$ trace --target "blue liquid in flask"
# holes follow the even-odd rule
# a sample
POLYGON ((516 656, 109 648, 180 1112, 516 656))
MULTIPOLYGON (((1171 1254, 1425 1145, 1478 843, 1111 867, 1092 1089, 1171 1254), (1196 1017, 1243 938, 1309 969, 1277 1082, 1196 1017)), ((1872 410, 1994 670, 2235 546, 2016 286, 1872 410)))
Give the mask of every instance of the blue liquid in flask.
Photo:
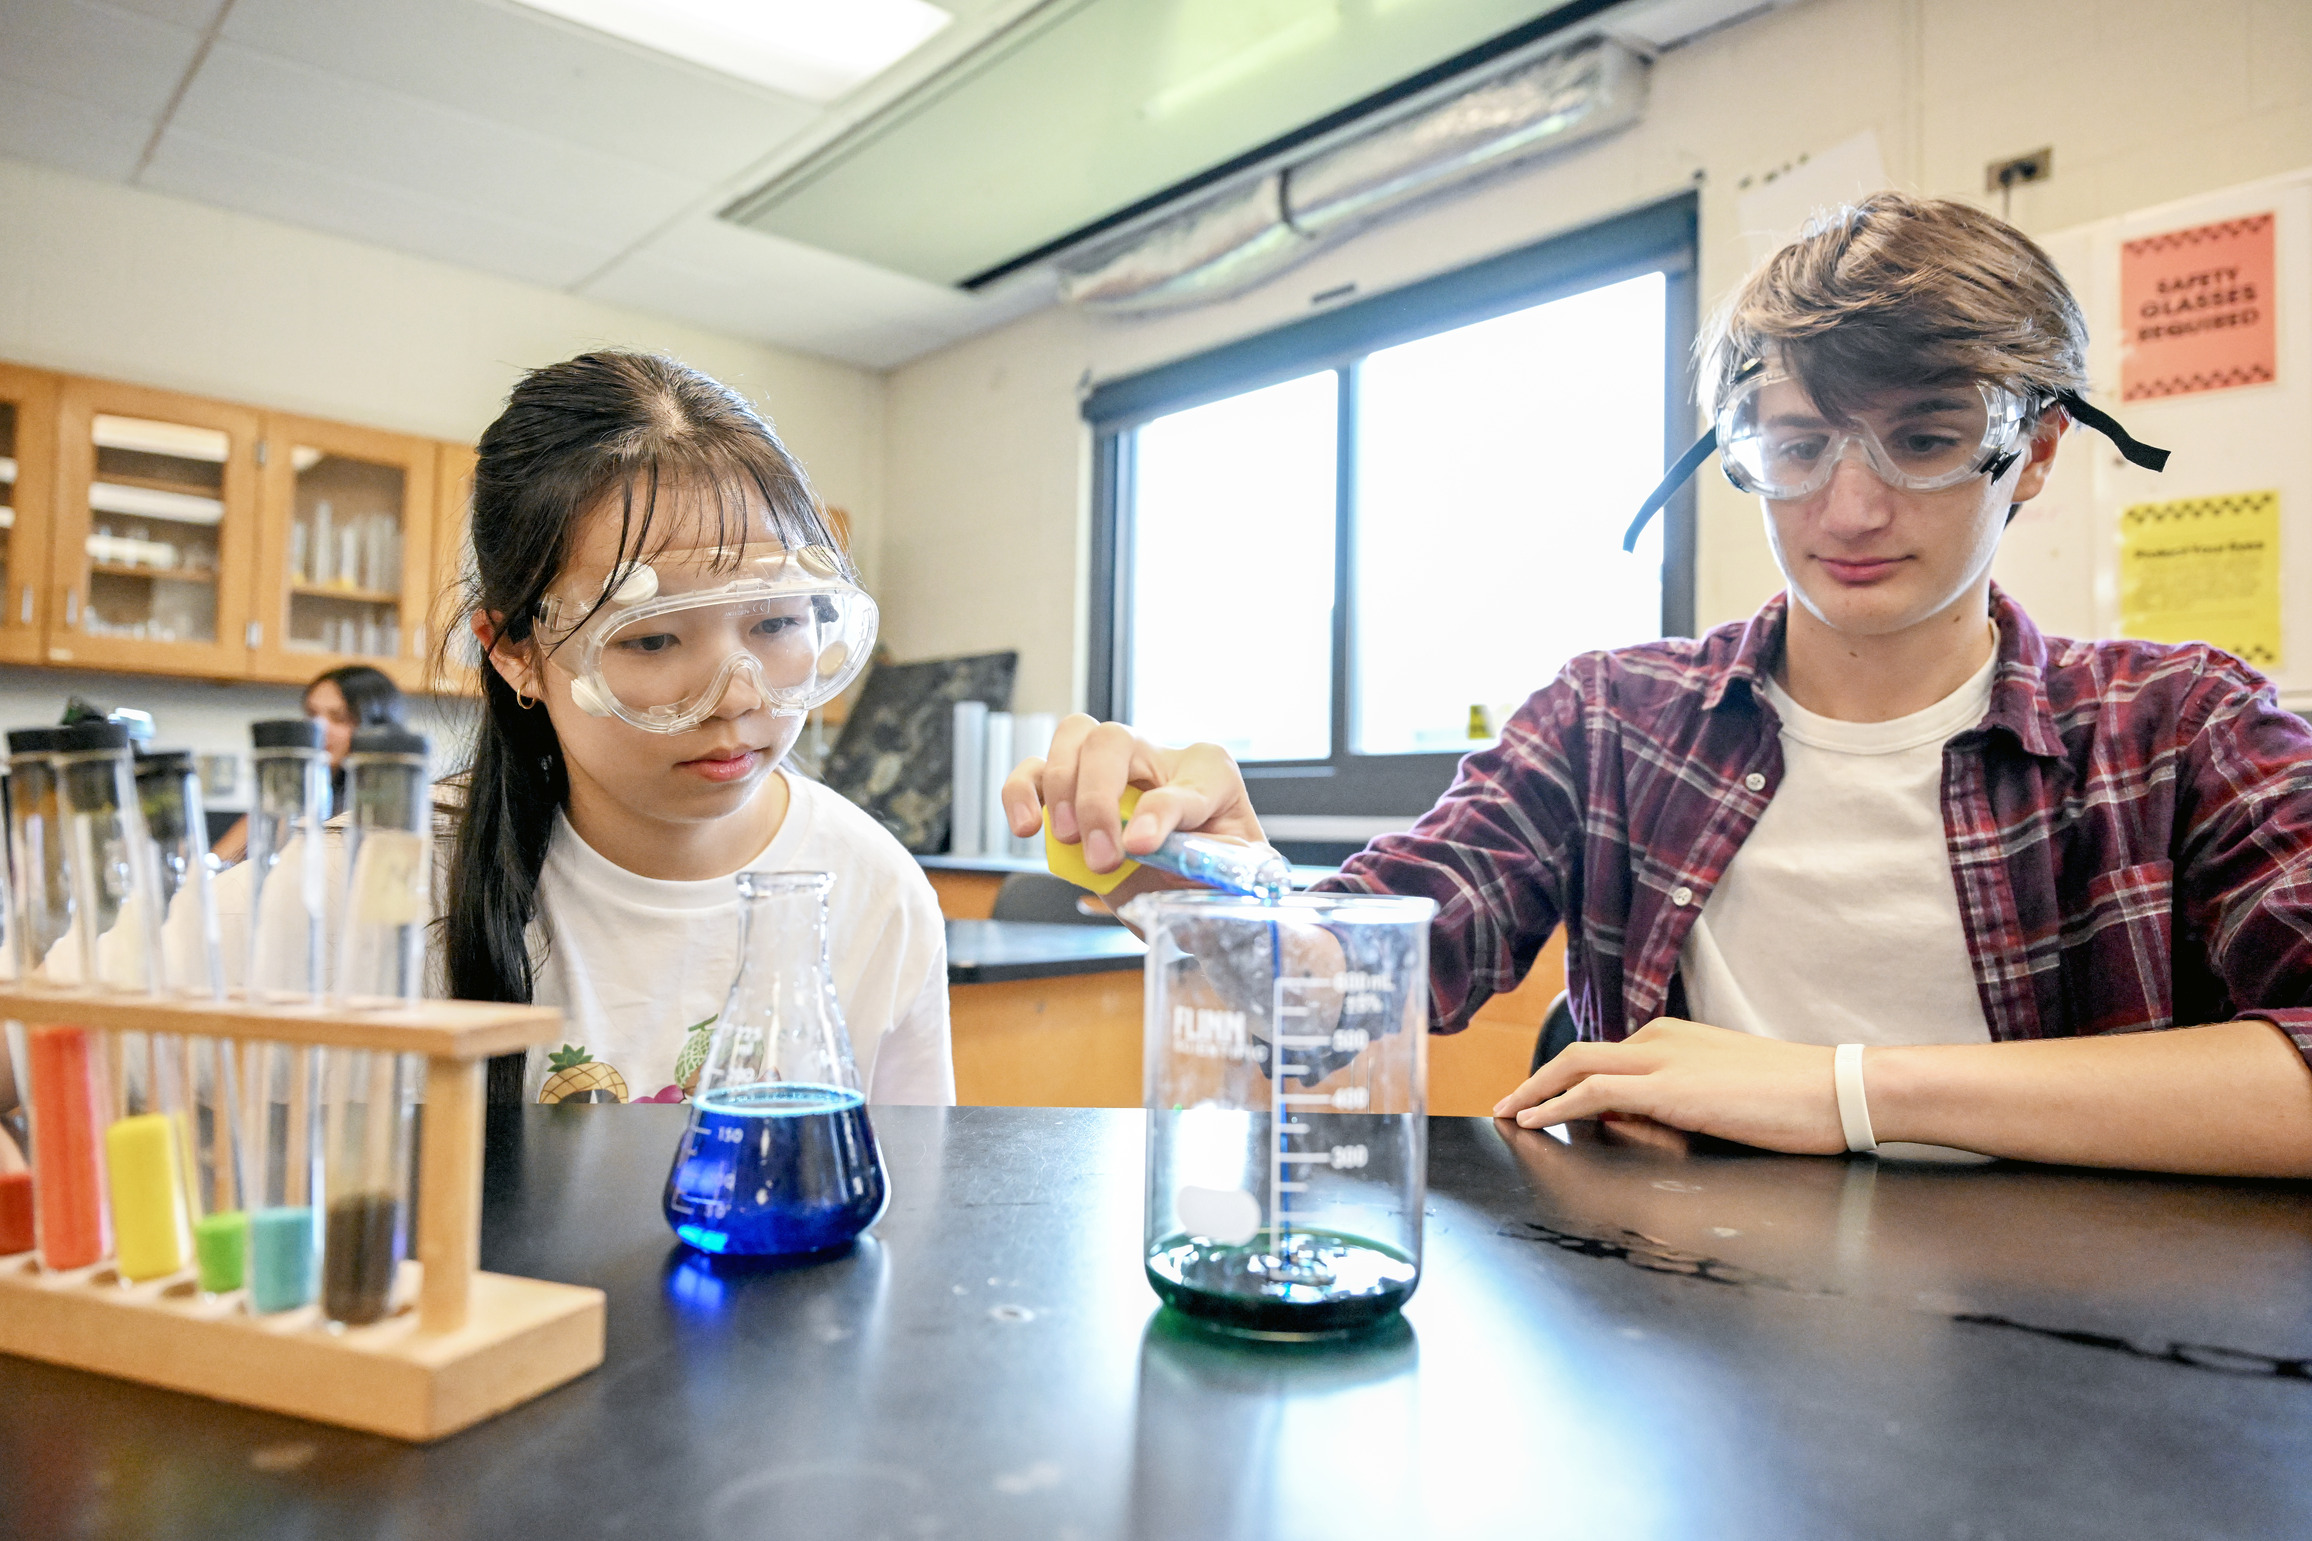
POLYGON ((814 1252, 845 1245, 882 1216, 889 1190, 862 1094, 848 1089, 801 1082, 776 1082, 715 1091, 694 1102, 691 1122, 668 1179, 663 1205, 668 1221, 682 1241, 710 1254, 773 1255, 814 1252))

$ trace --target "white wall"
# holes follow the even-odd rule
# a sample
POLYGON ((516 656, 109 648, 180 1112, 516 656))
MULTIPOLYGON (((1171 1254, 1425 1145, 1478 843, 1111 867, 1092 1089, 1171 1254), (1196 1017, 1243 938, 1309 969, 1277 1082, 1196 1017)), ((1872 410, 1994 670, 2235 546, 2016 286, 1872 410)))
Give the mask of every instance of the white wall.
MULTIPOLYGON (((883 479, 883 379, 870 371, 741 341, 660 318, 272 222, 0 159, 0 360, 181 390, 416 434, 472 442, 493 417, 520 371, 607 344, 667 351, 743 391, 772 418, 828 500, 852 511, 862 566, 875 578, 883 479)), ((0 727, 53 721, 70 692, 154 710, 162 741, 212 752, 245 750, 247 721, 299 711, 295 688, 200 683, 38 668, 0 668, 0 727)))
MULTIPOLYGON (((1751 259, 1735 209, 1740 180, 1871 130, 1895 186, 1981 201, 1985 163, 2052 143, 2055 177, 2016 193, 2010 217, 2028 231, 2045 232, 2312 163, 2312 7, 2299 0, 2108 0, 2096 5, 2017 6, 1993 0, 1810 0, 1672 52, 1657 63, 1645 120, 1617 138, 1350 242, 1244 298, 1170 318, 1123 323, 1052 310, 911 364, 890 375, 880 594, 892 646, 907 658, 1016 646, 1022 653, 1016 708, 1060 711, 1081 703, 1090 444, 1076 413, 1079 389, 1305 316, 1312 295, 1352 281, 1368 296, 1698 185, 1701 197, 1701 286, 1706 308, 1741 278, 1751 259)), ((1778 586, 1754 504, 1706 471, 1700 503, 1699 619, 1706 625, 1746 614, 1778 586)))

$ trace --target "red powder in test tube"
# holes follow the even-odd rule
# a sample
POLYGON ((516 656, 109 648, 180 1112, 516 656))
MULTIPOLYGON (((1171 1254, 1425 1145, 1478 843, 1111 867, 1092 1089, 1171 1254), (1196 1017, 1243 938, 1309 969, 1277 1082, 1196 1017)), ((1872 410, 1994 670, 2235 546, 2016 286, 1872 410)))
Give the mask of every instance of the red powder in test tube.
POLYGON ((35 1244, 33 1190, 30 1172, 0 1173, 0 1257, 31 1251, 35 1244))
POLYGON ((51 1269, 77 1268, 100 1261, 109 1250, 101 1152, 102 1136, 94 1046, 90 1033, 76 1027, 32 1027, 29 1036, 34 1171, 38 1192, 38 1237, 43 1263, 51 1269))

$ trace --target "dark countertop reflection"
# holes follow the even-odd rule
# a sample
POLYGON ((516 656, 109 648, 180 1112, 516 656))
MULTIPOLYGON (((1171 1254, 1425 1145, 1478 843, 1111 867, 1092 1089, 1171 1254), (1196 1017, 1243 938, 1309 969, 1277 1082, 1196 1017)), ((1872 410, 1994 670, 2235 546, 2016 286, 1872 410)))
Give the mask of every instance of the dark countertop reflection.
POLYGON ((1480 1120, 1434 1120, 1426 1276, 1403 1321, 1359 1341, 1322 1347, 1243 1345, 1159 1310, 1139 1271, 1142 1116, 1103 1110, 875 1109, 895 1196, 873 1238, 834 1261, 777 1269, 711 1262, 673 1243, 657 1204, 683 1109, 571 1106, 510 1110, 492 1124, 484 1265, 608 1289, 607 1363, 584 1379, 440 1445, 415 1447, 0 1357, 0 1536, 520 1537, 1311 1538, 1438 1536, 2007 1538, 2294 1535, 2312 1512, 2312 1186, 2152 1179, 2000 1165, 1945 1167, 1767 1156, 1663 1135, 1576 1126, 1571 1142, 1480 1120))

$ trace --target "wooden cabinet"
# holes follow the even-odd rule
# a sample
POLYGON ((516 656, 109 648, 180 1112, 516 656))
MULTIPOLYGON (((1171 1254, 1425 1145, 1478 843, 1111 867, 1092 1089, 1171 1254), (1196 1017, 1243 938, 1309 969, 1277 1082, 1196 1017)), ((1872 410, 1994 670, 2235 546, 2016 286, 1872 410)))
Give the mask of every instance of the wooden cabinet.
POLYGON ((377 666, 406 690, 424 688, 428 609, 434 593, 431 530, 435 493, 435 446, 426 440, 281 414, 267 414, 263 422, 260 529, 254 586, 254 620, 247 636, 253 677, 299 684, 326 670, 355 663, 377 666))
POLYGON ((297 684, 345 663, 372 663, 408 690, 435 689, 430 660, 454 608, 439 597, 456 570, 474 453, 467 447, 142 387, 0 365, 0 661, 297 684))
POLYGON ((44 373, 0 364, 0 661, 31 663, 44 661, 49 592, 48 572, 56 451, 57 377, 44 373))
POLYGON ((250 592, 259 547, 256 456, 261 414, 236 405, 116 383, 67 377, 59 390, 57 482, 50 559, 52 608, 47 620, 46 661, 133 671, 227 677, 249 675, 250 592))

